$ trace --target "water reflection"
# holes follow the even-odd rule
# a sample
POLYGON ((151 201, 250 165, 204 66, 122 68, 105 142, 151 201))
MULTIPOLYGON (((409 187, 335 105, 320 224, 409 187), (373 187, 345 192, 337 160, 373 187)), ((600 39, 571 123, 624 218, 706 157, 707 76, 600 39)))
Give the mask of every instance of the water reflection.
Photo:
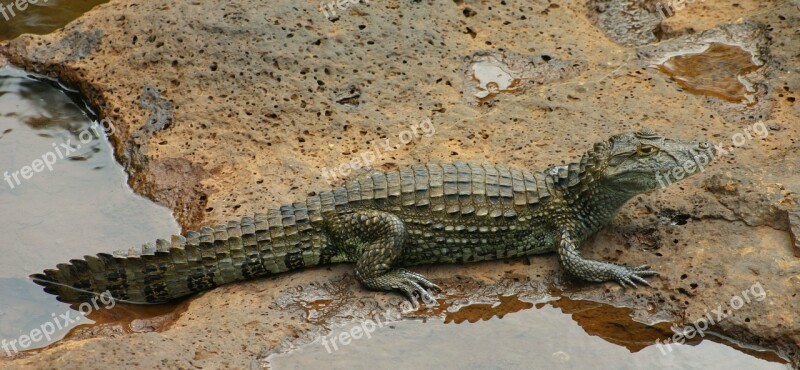
POLYGON ((29 4, 25 10, 18 10, 14 7, 13 16, 6 6, 17 1, 1 0, 0 4, 6 8, 5 16, 0 13, 0 40, 12 39, 24 33, 46 34, 62 27, 91 9, 97 5, 108 2, 108 0, 57 0, 39 1, 35 4, 29 4))
POLYGON ((495 310, 485 304, 463 307, 447 314, 450 324, 435 319, 426 321, 408 320, 375 327, 368 337, 364 329, 374 326, 357 324, 336 329, 323 340, 318 340, 287 354, 274 355, 269 358, 272 368, 277 370, 322 368, 331 369, 436 369, 634 369, 657 368, 707 369, 739 368, 787 369, 776 356, 750 350, 749 355, 724 344, 709 340, 696 341, 690 345, 672 345, 672 350, 662 352, 652 341, 664 337, 666 328, 646 326, 632 321, 626 310, 592 302, 576 301, 562 298, 534 304, 524 304, 515 297, 503 297, 495 310))
POLYGON ((660 70, 670 76, 682 87, 692 93, 714 96, 732 102, 753 102, 755 90, 754 85, 743 76, 761 67, 754 63, 752 54, 737 46, 718 43, 711 43, 709 47, 701 53, 678 55, 672 57, 659 66, 660 70))
MULTIPOLYGON (((0 246, 0 313, 0 339, 14 340, 69 310, 74 319, 77 314, 68 305, 58 302, 27 279, 27 275, 79 256, 125 248, 178 232, 179 228, 169 210, 133 193, 127 185, 127 176, 113 157, 110 145, 96 124, 69 93, 56 88, 53 82, 35 79, 18 70, 3 67, 0 71, 0 210, 0 233, 3 237, 0 246), (45 168, 23 179, 21 171, 24 167, 35 167, 34 163, 68 142, 73 152, 52 164, 52 170, 45 168), (19 183, 4 179, 5 173, 18 175, 19 183), (100 133, 82 137, 89 140, 84 144, 79 138, 86 131, 100 133)), ((56 332, 51 341, 41 340, 30 347, 41 347, 66 335, 68 328, 56 332)), ((86 319, 68 326, 91 322, 86 319)))

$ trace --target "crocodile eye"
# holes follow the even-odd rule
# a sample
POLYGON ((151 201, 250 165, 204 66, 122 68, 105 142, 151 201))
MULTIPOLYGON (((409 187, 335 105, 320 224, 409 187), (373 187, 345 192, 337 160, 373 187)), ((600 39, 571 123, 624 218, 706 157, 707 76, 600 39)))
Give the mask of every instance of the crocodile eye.
POLYGON ((656 153, 660 150, 656 147, 651 145, 645 144, 639 144, 637 147, 637 154, 640 156, 648 156, 656 153))

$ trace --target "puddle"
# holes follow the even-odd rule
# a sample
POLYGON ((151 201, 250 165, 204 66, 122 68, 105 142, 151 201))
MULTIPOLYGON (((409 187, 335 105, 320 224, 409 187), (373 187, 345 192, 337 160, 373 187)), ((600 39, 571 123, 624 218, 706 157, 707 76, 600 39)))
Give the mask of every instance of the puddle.
MULTIPOLYGON (((76 94, 60 88, 52 81, 36 79, 16 69, 0 68, 0 204, 4 213, 0 218, 0 235, 4 236, 0 248, 0 298, 0 339, 8 341, 17 339, 68 312, 74 320, 79 313, 66 304, 59 302, 28 279, 28 275, 80 256, 122 249, 178 232, 179 228, 169 210, 133 193, 127 185, 127 176, 112 155, 112 148, 103 134, 103 128, 90 118, 76 94), (22 169, 26 166, 33 169, 24 179, 22 169), (51 163, 50 169, 42 164, 46 156, 51 163), (17 183, 12 175, 19 171, 17 183), (64 154, 62 160, 56 152, 64 154)), ((48 337, 31 343, 27 349, 43 347, 65 336, 70 329, 91 321, 82 319, 68 324, 48 337)), ((6 356, 12 352, 0 349, 6 356)), ((92 318, 104 311, 99 309, 92 318)), ((131 314, 132 320, 139 314, 131 314)))
POLYGON ((485 60, 481 61, 477 61, 471 65, 473 79, 477 81, 479 90, 475 95, 478 99, 483 100, 494 96, 501 92, 514 92, 521 81, 513 77, 511 72, 508 70, 508 66, 493 57, 489 57, 485 60))
POLYGON ((470 105, 488 107, 492 105, 492 100, 502 93, 511 94, 521 93, 531 86, 543 84, 573 78, 586 68, 586 62, 574 60, 563 60, 548 54, 541 54, 534 56, 529 56, 508 52, 482 51, 468 57, 464 72, 464 98, 470 105))
POLYGON ((550 298, 537 302, 526 302, 514 296, 500 296, 494 304, 481 303, 457 307, 438 307, 432 311, 442 313, 433 318, 390 322, 380 319, 353 323, 334 330, 328 335, 288 353, 272 355, 268 358, 273 370, 318 368, 345 369, 395 368, 400 369, 427 368, 457 369, 464 368, 519 369, 540 368, 544 369, 609 368, 619 369, 670 368, 694 369, 727 368, 787 369, 784 361, 771 352, 763 352, 756 349, 735 349, 732 343, 706 335, 706 340, 667 347, 654 344, 656 340, 664 340, 672 334, 667 323, 651 326, 631 321, 630 310, 587 301, 575 301, 565 298, 550 298))
MULTIPOLYGON (((191 300, 183 300, 172 303, 155 305, 136 305, 120 303, 102 310, 93 311, 87 316, 93 323, 89 325, 78 327, 70 331, 64 338, 78 340, 87 339, 116 334, 123 334, 154 332, 160 332, 165 330, 187 310, 191 300)), ((74 310, 80 309, 76 303, 69 306, 74 310)))
MULTIPOLYGON (((107 3, 109 0, 50 0, 44 1, 40 0, 35 4, 29 1, 25 10, 13 7, 14 12, 9 11, 7 7, 5 12, 0 14, 0 40, 12 39, 24 33, 46 34, 64 26, 99 4, 107 3)), ((0 4, 7 5, 16 2, 8 1, 1 1, 0 4)))
POLYGON ((768 59, 763 53, 769 42, 764 28, 756 23, 745 22, 734 24, 728 24, 698 33, 683 36, 654 45, 637 48, 637 55, 642 65, 657 69, 671 78, 685 92, 698 96, 703 105, 717 112, 725 121, 750 123, 769 119, 774 100, 770 98, 770 87, 765 83, 768 59))
POLYGON ((692 93, 714 96, 732 102, 754 102, 755 89, 752 83, 745 78, 746 74, 761 67, 753 62, 753 55, 740 47, 714 42, 709 45, 707 49, 699 53, 679 55, 674 56, 659 65, 659 69, 668 75, 686 90, 692 93))

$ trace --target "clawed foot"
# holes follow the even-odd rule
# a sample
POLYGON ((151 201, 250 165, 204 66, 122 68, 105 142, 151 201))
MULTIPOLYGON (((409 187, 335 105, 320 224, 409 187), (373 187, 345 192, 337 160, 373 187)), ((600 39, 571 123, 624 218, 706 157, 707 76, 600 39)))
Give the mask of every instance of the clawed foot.
POLYGON ((441 291, 440 287, 430 281, 420 274, 403 269, 397 269, 389 272, 382 276, 364 281, 364 285, 371 289, 382 290, 399 290, 405 294, 412 303, 415 308, 419 306, 417 299, 417 295, 420 297, 425 305, 436 305, 437 302, 430 291, 433 290, 441 291))
POLYGON ((441 291, 441 288, 420 274, 402 269, 394 270, 393 272, 396 277, 396 283, 392 287, 401 291, 407 296, 412 303, 414 307, 418 307, 418 302, 415 293, 419 295, 425 305, 431 306, 436 304, 437 302, 429 290, 434 290, 441 291))
POLYGON ((613 280, 620 284, 623 288, 628 286, 625 284, 630 284, 633 288, 637 288, 635 281, 646 285, 652 287, 643 277, 657 275, 659 274, 655 271, 651 270, 648 265, 643 265, 635 268, 616 264, 611 272, 613 280))

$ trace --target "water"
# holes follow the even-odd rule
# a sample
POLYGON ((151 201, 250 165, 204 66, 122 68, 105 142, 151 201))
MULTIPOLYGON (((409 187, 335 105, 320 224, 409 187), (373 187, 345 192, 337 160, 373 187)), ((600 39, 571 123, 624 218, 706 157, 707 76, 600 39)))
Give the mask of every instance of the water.
MULTIPOLYGON (((127 175, 113 157, 111 146, 104 135, 104 131, 70 95, 50 83, 35 79, 15 69, 1 68, 0 73, 0 207, 3 211, 0 217, 0 233, 3 237, 0 246, 0 298, 0 338, 10 341, 30 332, 70 310, 72 319, 77 317, 76 312, 67 305, 59 302, 27 279, 28 275, 84 255, 126 248, 178 232, 179 228, 169 210, 133 193, 127 185, 127 175), (32 168, 24 179, 23 166, 32 168), (46 158, 52 171, 44 163, 46 158)), ((29 348, 44 346, 66 335, 67 327, 51 336, 32 344, 29 348)), ((84 318, 70 327, 90 321, 84 318)))
POLYGON ((744 75, 759 68, 753 61, 752 54, 737 46, 715 43, 711 43, 705 51, 694 54, 676 55, 659 65, 660 70, 670 76, 682 87, 691 93, 714 96, 732 102, 754 102, 753 95, 755 91, 752 83, 745 79, 744 75))
POLYGON ((496 58, 490 57, 483 60, 474 62, 471 66, 473 77, 479 84, 479 91, 473 95, 482 101, 488 100, 501 92, 511 92, 515 90, 520 81, 512 76, 508 66, 496 58))
POLYGON ((46 34, 64 26, 68 22, 77 18, 97 5, 108 2, 108 0, 41 0, 34 4, 29 4, 25 10, 19 10, 16 6, 12 6, 13 13, 8 9, 8 5, 17 2, 9 0, 0 0, 5 12, 0 14, 0 40, 11 39, 16 37, 23 33, 46 34))
POLYGON ((325 368, 330 369, 634 369, 659 368, 704 369, 748 368, 759 369, 787 369, 781 360, 770 354, 750 351, 754 356, 743 353, 728 345, 709 340, 697 341, 691 345, 652 345, 654 340, 664 336, 663 330, 634 322, 624 314, 627 310, 591 302, 569 300, 564 298, 536 304, 522 302, 511 297, 501 298, 501 302, 494 307, 481 304, 476 308, 468 306, 459 310, 460 314, 446 313, 444 321, 436 319, 392 322, 375 321, 359 323, 336 329, 323 340, 318 340, 287 354, 274 355, 269 358, 273 370, 325 368), (581 320, 582 315, 593 310, 592 320, 581 320))

